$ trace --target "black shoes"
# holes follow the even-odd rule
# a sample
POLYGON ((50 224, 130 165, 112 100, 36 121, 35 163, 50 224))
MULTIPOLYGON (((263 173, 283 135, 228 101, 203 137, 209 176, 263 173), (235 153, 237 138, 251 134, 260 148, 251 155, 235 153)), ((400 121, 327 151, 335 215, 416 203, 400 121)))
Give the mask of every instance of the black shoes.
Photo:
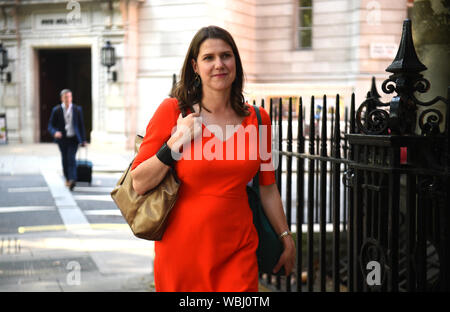
POLYGON ((69 181, 69 187, 70 191, 73 191, 74 187, 75 187, 76 183, 75 181, 69 181))

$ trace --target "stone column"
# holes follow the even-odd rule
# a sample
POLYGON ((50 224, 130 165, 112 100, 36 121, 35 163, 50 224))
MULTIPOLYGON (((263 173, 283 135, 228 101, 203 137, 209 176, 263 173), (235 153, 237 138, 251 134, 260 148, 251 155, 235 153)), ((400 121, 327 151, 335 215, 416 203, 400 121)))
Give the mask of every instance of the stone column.
MULTIPOLYGON (((430 90, 424 94, 417 97, 423 101, 432 99, 437 96, 448 97, 448 87, 450 83, 450 0, 415 0, 411 15, 413 36, 417 53, 422 62, 428 67, 428 70, 423 72, 425 78, 429 80, 431 84, 430 90)), ((440 240, 440 262, 446 265, 441 265, 441 281, 440 290, 447 291, 450 289, 450 268, 448 264, 450 257, 450 230, 446 225, 450 219, 450 213, 448 209, 448 203, 450 199, 450 177, 448 176, 441 181, 444 187, 441 191, 443 195, 440 201, 441 205, 440 214, 441 225, 440 240)), ((447 123, 450 123, 450 118, 445 114, 450 114, 450 110, 446 112, 446 105, 441 101, 433 106, 441 111, 447 123)), ((447 165, 450 166, 450 158, 449 154, 450 148, 448 137, 446 141, 447 165)), ((442 122, 440 126, 441 133, 444 130, 445 122, 442 122)))
MULTIPOLYGON (((415 0, 411 15, 413 38, 416 51, 420 60, 429 69, 422 73, 426 79, 430 80, 431 86, 429 91, 423 94, 417 95, 418 99, 425 101, 432 99, 437 96, 447 97, 447 89, 450 84, 450 0, 415 0)), ((445 115, 445 104, 439 101, 434 107, 438 109, 445 115)), ((418 115, 427 107, 421 107, 418 111, 418 115)), ((444 121, 440 126, 442 132, 444 129, 444 121)))
POLYGON ((137 83, 139 53, 138 55, 139 48, 138 43, 139 37, 138 28, 138 24, 140 1, 132 0, 121 0, 120 5, 125 32, 124 45, 124 78, 125 110, 125 124, 126 146, 130 150, 134 145, 134 141, 136 132, 137 112, 138 94, 137 83))

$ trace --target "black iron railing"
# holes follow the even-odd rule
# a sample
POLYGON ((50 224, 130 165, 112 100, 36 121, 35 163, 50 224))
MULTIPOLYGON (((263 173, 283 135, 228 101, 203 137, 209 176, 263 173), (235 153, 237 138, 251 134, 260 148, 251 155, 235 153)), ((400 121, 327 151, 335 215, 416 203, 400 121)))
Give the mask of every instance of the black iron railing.
POLYGON ((273 126, 274 156, 279 158, 275 181, 283 198, 287 218, 297 240, 297 264, 294 274, 288 277, 260 276, 261 282, 274 290, 291 291, 399 291, 450 290, 450 213, 449 209, 450 179, 449 135, 450 113, 446 113, 444 132, 440 130, 445 120, 442 112, 429 107, 417 116, 417 106, 430 106, 440 101, 446 103, 447 112, 450 112, 450 100, 440 97, 424 103, 415 98, 414 92, 426 93, 431 84, 419 73, 427 68, 418 59, 413 46, 410 20, 405 20, 402 38, 396 58, 386 70, 393 74, 382 84, 384 93, 397 93, 389 103, 382 103, 374 81, 365 101, 355 111, 355 97, 353 93, 349 104, 350 112, 345 108, 342 128, 340 96, 336 95, 333 113, 327 116, 327 97, 323 95, 321 116, 317 121, 315 98, 310 101, 309 116, 305 116, 303 97, 299 98, 297 120, 293 120, 292 97, 289 102, 286 122, 284 116, 282 99, 270 99, 269 110, 273 126), (415 134, 416 122, 421 133, 415 134), (295 138, 293 128, 294 124, 297 129, 295 138))
MULTIPOLYGON (((341 122, 340 97, 338 93, 328 115, 327 95, 323 95, 320 119, 317 118, 314 95, 309 102, 309 116, 306 116, 303 98, 299 97, 297 116, 293 119, 293 98, 289 98, 286 119, 282 99, 271 98, 268 107, 272 124, 273 156, 277 158, 276 183, 282 196, 288 222, 297 242, 297 258, 295 272, 287 277, 260 274, 260 282, 275 291, 393 291, 450 291, 450 88, 446 99, 439 96, 427 102, 419 101, 414 94, 429 91, 430 82, 419 73, 427 69, 417 58, 412 38, 410 20, 405 20, 398 52, 393 62, 386 70, 392 74, 382 83, 382 91, 387 94, 397 93, 388 104, 381 102, 374 78, 366 99, 356 110, 354 93, 344 109, 344 118, 341 122), (446 114, 430 106, 440 101, 446 104, 446 114), (418 115, 418 107, 426 107, 418 115), (417 126, 421 133, 415 133, 417 126)), ((263 99, 260 106, 266 106, 263 99)), ((173 85, 177 82, 174 74, 173 85)))

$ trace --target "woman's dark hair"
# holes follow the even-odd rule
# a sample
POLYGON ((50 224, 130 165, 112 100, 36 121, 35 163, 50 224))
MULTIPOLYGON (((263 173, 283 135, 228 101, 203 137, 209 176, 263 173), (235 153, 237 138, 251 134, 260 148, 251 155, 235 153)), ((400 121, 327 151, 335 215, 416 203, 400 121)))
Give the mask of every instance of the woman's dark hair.
POLYGON ((247 106, 245 104, 245 100, 243 94, 243 88, 244 74, 242 64, 237 47, 232 37, 228 31, 217 26, 208 26, 200 29, 196 34, 192 40, 185 58, 183 66, 181 71, 180 80, 175 84, 170 96, 177 98, 179 107, 182 112, 186 112, 187 107, 192 110, 192 105, 198 103, 201 109, 209 110, 201 105, 202 93, 202 88, 201 84, 196 86, 195 81, 195 73, 191 63, 192 59, 197 60, 201 44, 207 39, 220 39, 226 42, 232 49, 234 55, 236 66, 236 76, 231 88, 230 100, 232 108, 240 116, 248 116, 250 113, 247 106))

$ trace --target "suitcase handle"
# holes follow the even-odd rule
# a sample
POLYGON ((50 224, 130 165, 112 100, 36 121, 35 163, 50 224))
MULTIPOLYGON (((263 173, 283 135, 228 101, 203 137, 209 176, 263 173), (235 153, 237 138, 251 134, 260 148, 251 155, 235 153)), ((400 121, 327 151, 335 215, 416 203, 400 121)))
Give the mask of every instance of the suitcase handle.
MULTIPOLYGON (((88 150, 87 146, 84 147, 85 151, 85 160, 88 160, 88 150)), ((79 156, 80 156, 81 152, 79 151, 84 148, 80 146, 80 148, 78 150, 77 154, 77 158, 75 159, 80 160, 81 160, 79 156)))

